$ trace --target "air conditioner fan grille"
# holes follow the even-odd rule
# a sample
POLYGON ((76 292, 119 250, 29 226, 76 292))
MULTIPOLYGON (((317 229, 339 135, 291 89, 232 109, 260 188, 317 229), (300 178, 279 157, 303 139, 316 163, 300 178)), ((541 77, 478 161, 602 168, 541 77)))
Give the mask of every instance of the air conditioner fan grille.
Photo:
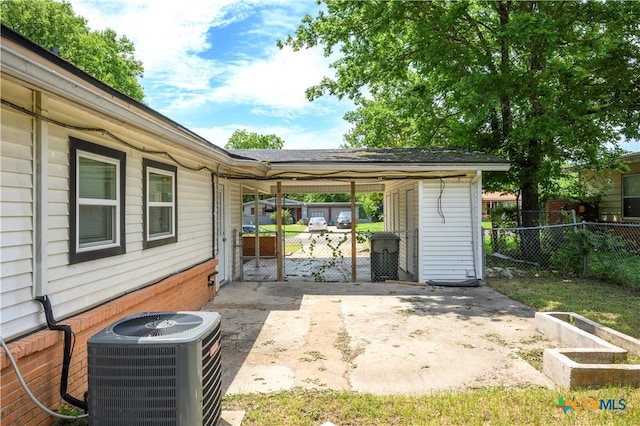
POLYGON ((114 326, 113 332, 122 336, 137 337, 144 337, 165 336, 182 333, 198 326, 204 322, 203 318, 199 316, 191 314, 167 312, 140 316, 131 318, 121 322, 114 326))

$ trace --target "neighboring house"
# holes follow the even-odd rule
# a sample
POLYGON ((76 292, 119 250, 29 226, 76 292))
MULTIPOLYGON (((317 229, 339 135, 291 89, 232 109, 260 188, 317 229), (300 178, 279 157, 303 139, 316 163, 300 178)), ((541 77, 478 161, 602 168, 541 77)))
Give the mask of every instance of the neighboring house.
MULTIPOLYGON (((42 308, 34 297, 48 295, 57 321, 71 326, 75 334, 75 352, 70 366, 69 393, 80 398, 87 389, 86 340, 106 326, 131 313, 149 311, 197 310, 214 296, 218 285, 239 278, 239 248, 232 238, 243 226, 243 194, 255 194, 322 193, 384 192, 385 225, 388 230, 419 229, 417 270, 410 271, 421 280, 456 280, 483 276, 481 229, 482 171, 506 171, 509 164, 503 159, 453 148, 425 148, 297 151, 225 151, 149 107, 114 90, 51 53, 3 26, 1 49, 1 127, 0 236, 1 244, 0 331, 37 398, 48 407, 58 407, 62 338, 61 332, 47 330, 42 308)), ((1 364, 3 424, 21 424, 26 417, 31 424, 45 424, 51 420, 26 398, 3 350, 1 364)), ((414 242, 404 241, 401 246, 401 265, 409 264, 405 254, 414 242)))
POLYGON ((600 220, 610 222, 640 222, 640 152, 622 155, 621 160, 627 163, 629 167, 629 171, 624 173, 617 171, 612 171, 609 176, 612 187, 606 194, 601 201, 599 207, 600 220))
MULTIPOLYGON (((341 212, 351 212, 351 204, 348 202, 310 202, 305 204, 303 209, 304 219, 308 219, 312 217, 323 217, 331 224, 335 224, 337 220, 338 216, 341 212)), ((359 209, 362 203, 356 201, 355 206, 355 218, 359 218, 359 209)))
MULTIPOLYGON (((282 197, 282 208, 290 211, 293 224, 300 220, 306 221, 311 217, 323 217, 330 222, 335 222, 340 212, 345 211, 351 211, 351 202, 302 202, 282 197)), ((258 200, 258 213, 257 217, 259 224, 272 224, 276 222, 271 216, 276 209, 276 197, 258 200)), ((255 201, 243 202, 243 223, 248 224, 255 224, 256 218, 256 212, 255 201)), ((356 217, 359 217, 359 208, 362 203, 357 202, 355 207, 356 209, 356 217)))
MULTIPOLYGON (((275 196, 270 198, 258 200, 258 209, 257 220, 259 224, 270 224, 275 223, 275 220, 270 217, 276 211, 276 200, 275 196)), ((303 209, 304 203, 299 201, 286 198, 282 198, 282 208, 290 211, 291 217, 294 224, 299 220, 303 219, 303 209)), ((251 201, 243 203, 243 224, 256 224, 256 205, 255 201, 251 201)))
POLYGON ((499 207, 516 206, 518 205, 518 197, 514 194, 509 193, 493 192, 483 192, 482 197, 482 212, 483 220, 488 220, 490 216, 491 211, 495 208, 499 207))

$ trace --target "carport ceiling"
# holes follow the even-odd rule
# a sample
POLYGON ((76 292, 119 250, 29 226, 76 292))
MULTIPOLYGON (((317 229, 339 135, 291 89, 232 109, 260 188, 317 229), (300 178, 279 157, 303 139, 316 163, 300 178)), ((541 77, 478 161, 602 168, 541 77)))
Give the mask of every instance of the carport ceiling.
POLYGON ((499 157, 455 147, 416 147, 412 148, 352 149, 290 150, 234 150, 228 151, 232 157, 239 160, 254 160, 267 166, 266 171, 262 176, 242 177, 245 186, 265 193, 275 193, 276 182, 281 181, 283 193, 350 193, 350 182, 355 182, 357 192, 379 192, 384 190, 384 183, 391 180, 404 179, 426 179, 468 176, 475 175, 477 170, 488 171, 506 171, 509 167, 508 161, 499 157))

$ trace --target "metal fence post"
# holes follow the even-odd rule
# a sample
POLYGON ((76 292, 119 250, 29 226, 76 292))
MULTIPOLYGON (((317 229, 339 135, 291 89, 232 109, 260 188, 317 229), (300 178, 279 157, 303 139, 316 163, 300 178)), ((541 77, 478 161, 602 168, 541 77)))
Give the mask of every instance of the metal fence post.
MULTIPOLYGON (((588 252, 587 250, 583 250, 584 254, 583 255, 583 275, 586 276, 587 276, 588 270, 588 252)), ((583 220, 581 224, 582 226, 582 230, 585 231, 586 229, 586 222, 583 220)))
POLYGON ((482 229, 481 246, 482 254, 482 274, 481 278, 482 280, 486 280, 486 274, 487 276, 486 267, 487 261, 486 256, 487 256, 485 244, 485 232, 489 232, 484 228, 480 228, 482 229))

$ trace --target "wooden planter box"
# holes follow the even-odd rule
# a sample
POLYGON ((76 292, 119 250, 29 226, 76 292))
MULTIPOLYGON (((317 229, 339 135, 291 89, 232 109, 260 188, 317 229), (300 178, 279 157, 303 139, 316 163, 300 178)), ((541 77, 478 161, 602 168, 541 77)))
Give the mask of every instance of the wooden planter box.
MULTIPOLYGON (((266 256, 276 256, 276 235, 262 235, 259 237, 260 247, 259 254, 261 257, 266 256)), ((243 235, 243 256, 254 256, 256 255, 255 251, 256 243, 255 244, 256 237, 253 235, 243 235)))

